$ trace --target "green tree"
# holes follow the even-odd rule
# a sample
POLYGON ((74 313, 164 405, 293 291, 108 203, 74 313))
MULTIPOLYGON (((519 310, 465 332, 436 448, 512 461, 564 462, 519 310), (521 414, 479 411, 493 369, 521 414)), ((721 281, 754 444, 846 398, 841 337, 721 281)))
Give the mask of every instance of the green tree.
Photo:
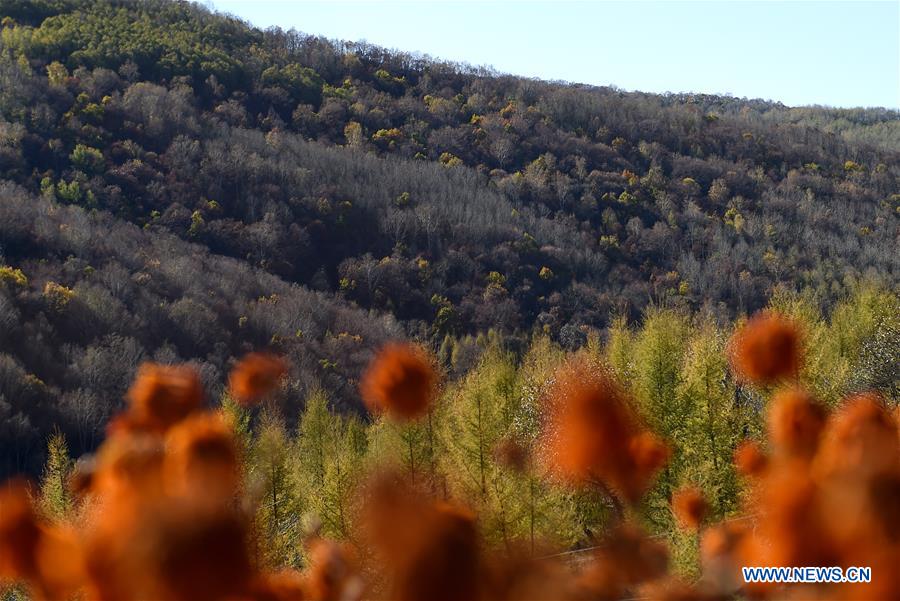
POLYGON ((637 334, 633 348, 634 370, 630 381, 651 427, 661 434, 666 435, 676 434, 680 425, 680 418, 684 411, 677 399, 676 390, 681 380, 682 357, 685 351, 685 342, 690 331, 687 320, 683 314, 673 310, 653 308, 647 311, 641 328, 637 334))
POLYGON ((469 498, 487 497, 490 477, 493 468, 491 455, 494 447, 510 427, 515 403, 515 367, 510 356, 495 345, 487 350, 479 363, 459 384, 449 391, 448 398, 447 433, 448 453, 447 457, 455 490, 464 492, 463 496, 469 498))
POLYGON ((69 157, 75 167, 83 171, 88 174, 93 174, 102 172, 105 166, 105 162, 102 154, 98 149, 78 143, 69 157))
POLYGON ((364 134, 363 129, 360 123, 352 121, 345 126, 344 131, 347 146, 354 147, 361 147, 364 143, 364 134))
POLYGON ((0 282, 7 282, 14 286, 24 287, 28 285, 28 279, 22 270, 14 267, 4 265, 0 265, 0 282))
POLYGON ((520 383, 513 358, 496 344, 492 344, 485 352, 479 364, 460 382, 448 391, 444 438, 447 447, 441 461, 446 471, 451 495, 464 500, 478 511, 486 539, 507 548, 517 539, 533 540, 550 538, 567 543, 573 540, 574 513, 566 493, 543 480, 529 460, 518 466, 507 465, 497 453, 502 444, 512 444, 520 447, 527 456, 531 456, 539 427, 537 394, 529 397, 521 393, 526 389, 534 392, 547 373, 531 355, 534 369, 524 386, 520 383))
POLYGON ((608 331, 608 339, 605 349, 605 359, 620 383, 628 383, 632 381, 635 367, 635 335, 628 326, 627 319, 621 315, 613 319, 608 331))
POLYGON ((295 457, 294 448, 281 418, 266 410, 261 416, 253 446, 248 474, 248 489, 258 494, 258 505, 255 518, 254 545, 257 562, 265 566, 300 566, 300 556, 301 525, 299 521, 304 509, 291 482, 292 465, 295 457))
POLYGON ((239 404, 226 392, 221 399, 221 412, 224 419, 233 429, 238 445, 243 457, 248 458, 253 448, 253 437, 251 429, 251 416, 250 411, 246 409, 239 404))
POLYGON ((851 296, 838 304, 831 313, 826 339, 833 347, 834 362, 840 365, 845 376, 840 383, 840 394, 865 391, 877 391, 895 403, 900 399, 900 368, 896 359, 900 354, 900 294, 869 284, 864 284, 857 287, 851 296))
POLYGON ((410 422, 400 422, 385 416, 379 416, 368 430, 370 447, 369 452, 369 461, 375 465, 393 465, 403 470, 413 483, 423 485, 436 494, 447 495, 447 487, 446 478, 439 461, 445 450, 443 423, 445 419, 445 410, 442 401, 438 401, 423 418, 410 422))
POLYGON ((321 497, 322 505, 320 512, 325 534, 332 537, 345 539, 354 537, 355 517, 353 502, 362 473, 367 447, 367 438, 364 425, 358 418, 352 417, 345 419, 333 414, 331 443, 325 473, 325 481, 321 497))
MULTIPOLYGON (((687 318, 676 310, 654 308, 647 311, 641 328, 637 335, 634 348, 635 367, 632 383, 642 411, 650 428, 672 444, 682 439, 690 409, 677 393, 682 380, 682 362, 689 330, 687 318)), ((665 526, 669 520, 668 500, 677 482, 676 474, 682 449, 675 443, 673 456, 660 475, 654 488, 646 497, 647 515, 656 527, 665 526)))
POLYGON ((79 203, 84 199, 85 195, 83 190, 77 180, 73 180, 70 182, 66 182, 62 180, 56 184, 56 196, 65 202, 75 204, 79 203))
POLYGON ((798 326, 802 348, 802 362, 799 377, 799 383, 821 401, 831 405, 837 403, 843 393, 848 376, 849 364, 846 357, 841 357, 841 340, 835 340, 822 314, 813 292, 809 290, 799 293, 792 290, 780 289, 773 294, 768 307, 791 319, 798 326))
POLYGON ((544 476, 545 465, 541 463, 539 439, 542 425, 542 398, 545 389, 564 360, 566 354, 544 334, 534 337, 517 370, 515 388, 515 402, 511 423, 505 438, 525 451, 526 460, 520 471, 511 472, 513 479, 513 496, 508 504, 514 511, 515 519, 507 528, 529 541, 532 553, 538 541, 550 541, 556 545, 569 546, 598 523, 595 499, 566 490, 558 483, 544 476))
POLYGON ((315 70, 296 63, 292 63, 282 67, 274 66, 269 67, 262 72, 260 80, 263 85, 279 86, 285 89, 296 102, 318 105, 321 100, 323 80, 315 70))
POLYGON ((357 418, 344 418, 331 412, 328 407, 327 398, 323 392, 315 391, 308 397, 299 425, 297 443, 297 458, 294 474, 297 497, 302 497, 305 510, 320 520, 324 535, 336 538, 352 538, 353 516, 351 503, 364 463, 367 447, 366 430, 357 418))
POLYGON ((47 446, 47 458, 41 480, 39 506, 43 514, 52 520, 61 521, 70 516, 73 508, 73 500, 68 488, 68 483, 74 464, 69 454, 68 446, 65 437, 61 432, 57 431, 50 436, 47 446))
POLYGON ((53 61, 48 65, 46 69, 48 77, 48 81, 51 86, 64 86, 67 78, 69 77, 69 73, 66 67, 57 61, 53 61))
POLYGON ((729 375, 726 348, 727 341, 725 333, 717 328, 711 319, 706 319, 693 329, 688 340, 677 394, 687 413, 682 436, 677 442, 679 449, 677 471, 677 477, 681 484, 693 484, 700 487, 711 504, 711 514, 718 519, 737 509, 739 485, 732 463, 733 450, 746 433, 759 433, 761 425, 757 416, 741 404, 735 404, 735 387, 729 375))

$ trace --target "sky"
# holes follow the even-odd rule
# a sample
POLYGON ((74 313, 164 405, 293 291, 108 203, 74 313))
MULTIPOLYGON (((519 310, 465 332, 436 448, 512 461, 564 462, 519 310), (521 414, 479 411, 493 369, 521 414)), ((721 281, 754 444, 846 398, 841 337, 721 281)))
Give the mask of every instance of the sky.
POLYGON ((233 14, 261 28, 277 26, 335 39, 359 41, 459 62, 490 66, 503 73, 652 92, 703 92, 780 101, 791 106, 818 104, 838 107, 877 106, 900 109, 900 0, 870 1, 642 1, 618 2, 584 1, 364 1, 212 0, 203 3, 218 11, 233 14))

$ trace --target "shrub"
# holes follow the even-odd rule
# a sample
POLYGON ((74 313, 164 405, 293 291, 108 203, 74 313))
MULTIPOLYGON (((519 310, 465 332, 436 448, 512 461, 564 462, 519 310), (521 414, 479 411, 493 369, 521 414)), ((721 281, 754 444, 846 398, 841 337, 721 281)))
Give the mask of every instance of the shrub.
POLYGON ((102 153, 96 149, 82 144, 78 144, 70 155, 70 159, 76 167, 87 173, 94 173, 101 172, 105 165, 102 153))
POLYGON ((28 285, 28 280, 24 273, 19 269, 4 265, 0 267, 0 282, 7 282, 17 286, 24 287, 28 285))

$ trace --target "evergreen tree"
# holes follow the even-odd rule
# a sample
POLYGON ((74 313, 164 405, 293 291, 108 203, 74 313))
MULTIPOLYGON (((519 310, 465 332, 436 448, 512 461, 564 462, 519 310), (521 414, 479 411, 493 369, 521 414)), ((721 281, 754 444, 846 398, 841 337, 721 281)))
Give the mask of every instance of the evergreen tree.
POLYGON ((664 528, 670 523, 669 498, 677 483, 677 467, 680 462, 681 447, 676 443, 683 438, 686 420, 689 414, 689 409, 677 393, 682 378, 681 371, 689 325, 684 315, 674 310, 664 309, 651 309, 645 316, 641 330, 637 333, 634 349, 634 370, 632 385, 645 418, 652 429, 673 445, 674 454, 661 473, 653 490, 645 498, 646 516, 658 528, 664 528))
POLYGON ((449 391, 447 402, 446 436, 448 451, 446 458, 452 480, 453 490, 462 497, 474 499, 486 499, 489 492, 488 486, 494 467, 492 457, 493 449, 510 428, 517 402, 515 398, 515 367, 510 356, 497 347, 491 347, 484 355, 476 368, 469 372, 459 384, 449 391))
POLYGON ((830 317, 828 339, 836 348, 834 354, 846 364, 842 394, 866 391, 876 391, 895 404, 900 400, 900 363, 896 360, 900 353, 900 296, 872 285, 860 285, 852 296, 836 306, 830 317))
POLYGON ((326 456, 329 439, 332 435, 331 417, 327 405, 327 399, 324 393, 320 391, 316 391, 308 396, 299 422, 297 443, 298 459, 297 465, 302 483, 310 490, 320 490, 324 486, 326 467, 326 456))
POLYGON ((839 400, 844 383, 848 375, 848 361, 839 356, 840 342, 833 339, 812 292, 808 291, 801 293, 789 290, 779 289, 770 299, 769 307, 794 321, 800 331, 804 359, 800 369, 799 384, 811 392, 816 399, 833 405, 839 400))
POLYGON ((251 454, 248 489, 258 494, 258 506, 256 514, 254 543, 258 564, 269 566, 296 566, 300 565, 301 518, 304 508, 291 483, 291 475, 295 458, 294 446, 288 436, 282 419, 269 411, 264 411, 261 416, 251 454))
POLYGON ((452 495, 472 505, 479 512, 486 538, 492 542, 508 542, 511 536, 511 524, 517 517, 508 502, 517 493, 515 479, 498 464, 494 457, 494 450, 511 426, 514 406, 515 369, 511 357, 493 344, 483 355, 478 365, 447 393, 447 415, 444 438, 447 442, 446 452, 442 457, 452 495))
POLYGON ((73 500, 68 488, 68 480, 75 464, 69 455, 68 446, 65 437, 61 432, 57 431, 49 438, 47 446, 47 458, 40 483, 40 499, 39 506, 44 515, 53 520, 60 521, 70 517, 73 507, 73 500))
POLYGON ((605 359, 620 383, 626 385, 632 381, 635 367, 635 339, 634 334, 628 326, 626 318, 620 316, 613 319, 608 331, 608 338, 605 351, 605 359))
POLYGON ((376 465, 394 465, 407 474, 412 483, 424 486, 435 494, 446 496, 447 492, 446 480, 438 459, 442 454, 443 442, 439 428, 443 415, 439 407, 432 407, 428 414, 420 420, 409 422, 398 422, 385 416, 379 416, 368 430, 370 444, 369 461, 376 465))
POLYGON ((328 450, 325 474, 325 484, 323 489, 321 515, 326 535, 336 538, 353 539, 354 519, 355 512, 352 501, 356 496, 367 449, 367 440, 364 426, 358 418, 353 417, 345 419, 333 414, 331 446, 328 450))
POLYGON ((251 412, 238 404, 229 394, 225 393, 222 397, 220 410, 224 419, 230 424, 233 430, 241 452, 244 457, 248 456, 252 448, 253 440, 251 426, 251 412))
POLYGON ((523 467, 514 473, 516 493, 511 504, 517 507, 518 515, 514 528, 518 536, 526 538, 534 552, 536 543, 546 541, 565 546, 573 543, 596 526, 595 512, 589 510, 596 504, 589 496, 574 494, 545 476, 545 466, 540 462, 538 440, 542 424, 541 406, 543 392, 564 360, 565 352, 545 335, 534 337, 516 373, 516 403, 512 413, 513 419, 505 439, 521 448, 526 458, 523 467))
MULTIPOLYGON (((537 466, 530 459, 539 427, 538 392, 549 372, 547 358, 538 361, 536 354, 530 354, 529 365, 535 371, 520 380, 512 356, 491 343, 476 368, 447 393, 446 449, 443 459, 452 494, 477 508, 486 540, 507 549, 514 538, 535 541, 549 539, 567 544, 574 540, 577 528, 569 495, 542 478, 537 466), (497 453, 505 443, 520 448, 525 457, 521 465, 510 465, 497 453)), ((540 338, 535 343, 540 350, 550 348, 549 341, 540 338)))
POLYGON ((711 504, 711 514, 717 519, 737 509, 739 486, 732 464, 733 450, 746 433, 759 434, 761 425, 757 417, 744 406, 734 403, 735 389, 729 375, 726 351, 727 336, 708 319, 700 322, 693 330, 687 344, 677 395, 688 412, 681 438, 676 441, 679 451, 677 458, 678 462, 674 467, 681 485, 692 484, 700 487, 711 504))
POLYGON ((352 537, 353 519, 352 502, 367 450, 367 440, 364 425, 356 418, 345 419, 329 410, 326 395, 320 391, 315 391, 308 397, 299 425, 297 440, 297 459, 293 476, 298 498, 303 498, 305 510, 320 521, 323 534, 330 537, 344 539, 352 537))

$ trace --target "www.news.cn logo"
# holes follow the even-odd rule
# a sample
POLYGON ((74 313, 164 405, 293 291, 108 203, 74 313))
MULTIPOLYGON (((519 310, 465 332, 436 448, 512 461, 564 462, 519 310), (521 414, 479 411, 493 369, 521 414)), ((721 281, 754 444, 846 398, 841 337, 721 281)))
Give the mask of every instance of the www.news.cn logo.
POLYGON ((871 567, 849 567, 845 570, 840 567, 743 567, 742 570, 745 583, 762 583, 766 582, 773 583, 867 583, 871 582, 871 567))

